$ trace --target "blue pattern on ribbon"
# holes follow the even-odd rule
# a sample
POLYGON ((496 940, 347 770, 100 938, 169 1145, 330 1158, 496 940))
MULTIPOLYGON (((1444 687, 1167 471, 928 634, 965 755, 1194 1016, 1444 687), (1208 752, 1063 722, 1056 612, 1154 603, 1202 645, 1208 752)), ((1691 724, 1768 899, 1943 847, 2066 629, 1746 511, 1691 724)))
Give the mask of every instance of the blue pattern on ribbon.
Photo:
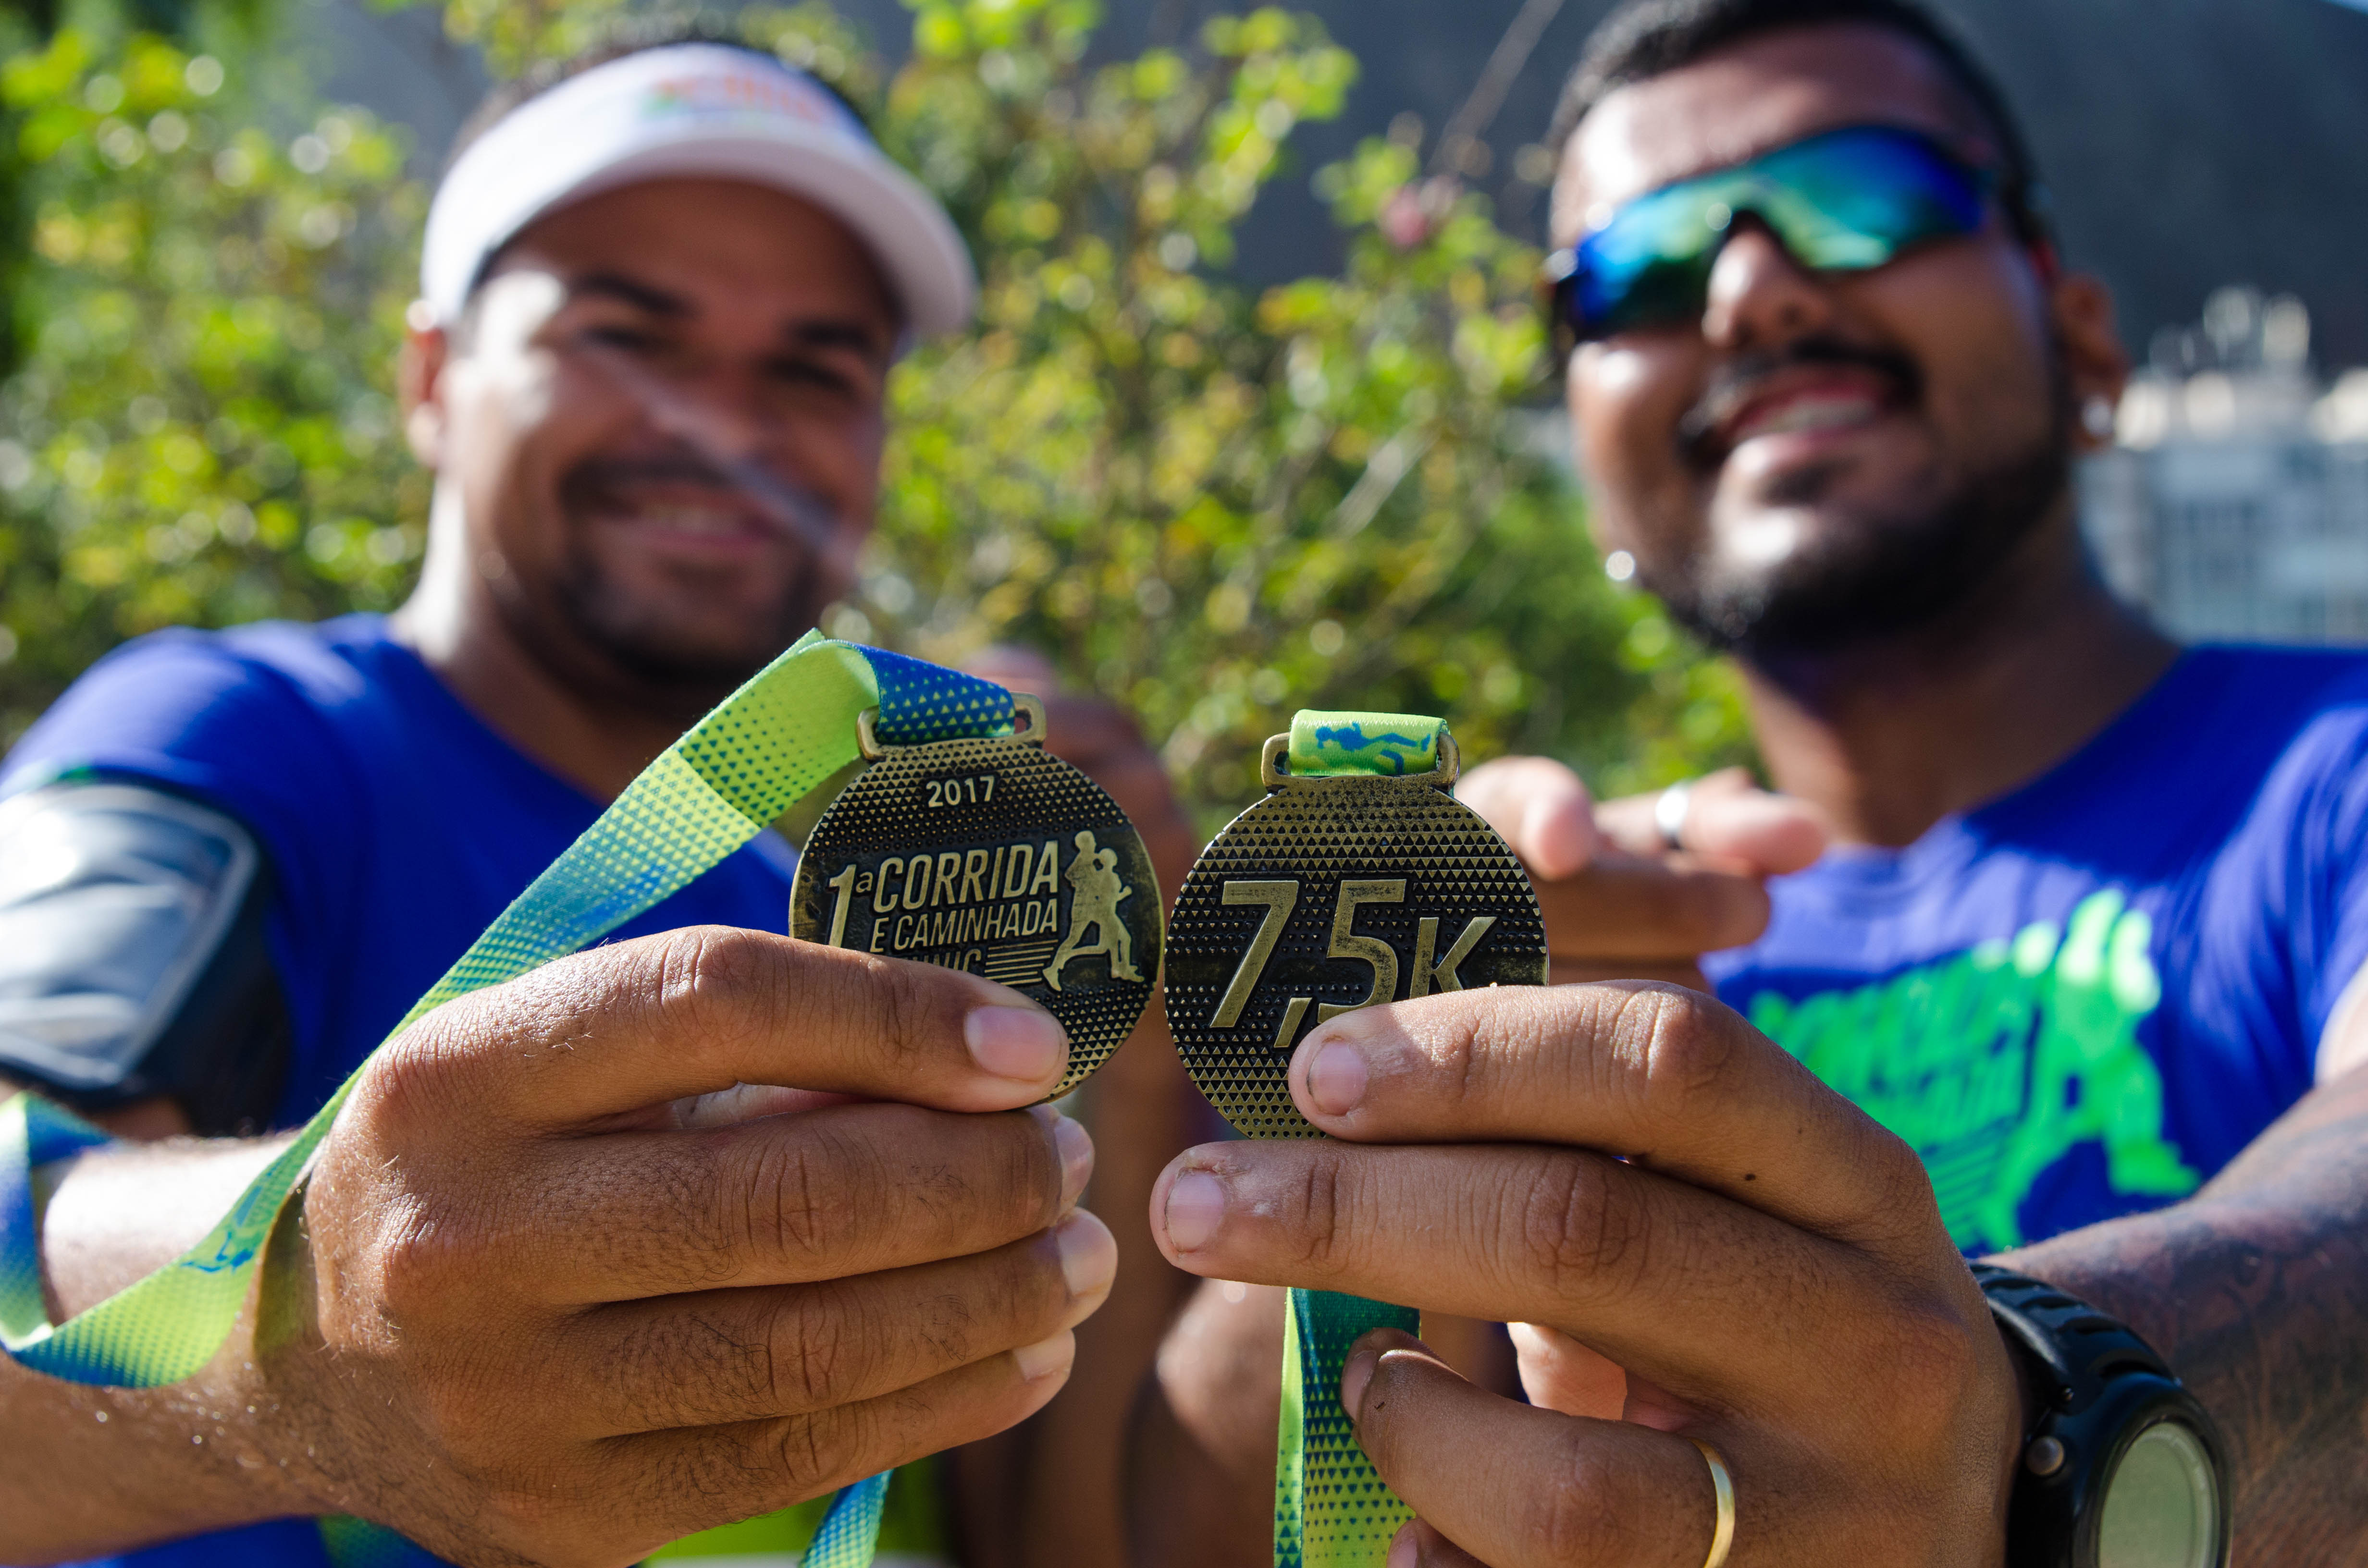
MULTIPOLYGON (((883 1472, 840 1489, 800 1562, 800 1568, 864 1568, 874 1558, 891 1472, 883 1472)), ((331 1517, 317 1521, 324 1549, 334 1568, 449 1568, 445 1562, 392 1529, 353 1517, 331 1517)))
POLYGON ((323 1547, 334 1568, 450 1568, 447 1562, 392 1529, 354 1517, 325 1517, 317 1521, 323 1547))
POLYGON ((35 1169, 109 1142, 107 1133, 38 1096, 20 1096, 0 1109, 0 1320, 14 1335, 36 1332, 47 1320, 33 1182, 35 1169))
POLYGON ((1387 764, 1394 774, 1404 774, 1407 757, 1427 756, 1430 749, 1429 743, 1388 733, 1367 736, 1360 724, 1338 727, 1317 726, 1314 733, 1318 745, 1335 745, 1347 752, 1361 752, 1371 748, 1378 748, 1382 761, 1387 764), (1385 748, 1399 747, 1406 756, 1394 755, 1385 748))
POLYGON ((803 1559, 801 1568, 863 1568, 871 1562, 877 1545, 891 1472, 882 1472, 840 1490, 803 1559))
POLYGON ((894 653, 866 647, 863 651, 878 680, 879 711, 873 733, 882 744, 913 746, 942 740, 1010 733, 1013 694, 999 685, 894 653))

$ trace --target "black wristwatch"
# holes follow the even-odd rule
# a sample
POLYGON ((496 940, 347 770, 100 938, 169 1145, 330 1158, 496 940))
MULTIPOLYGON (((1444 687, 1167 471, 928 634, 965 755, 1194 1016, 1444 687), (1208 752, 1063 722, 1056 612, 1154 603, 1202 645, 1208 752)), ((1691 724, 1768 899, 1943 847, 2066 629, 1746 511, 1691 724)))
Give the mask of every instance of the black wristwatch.
POLYGON ((1972 1268, 2009 1345, 2024 1352, 2041 1387, 2041 1401, 2023 1444, 2009 1506, 2008 1568, 2225 1568, 2230 1552, 2231 1526, 2225 1449, 2212 1418, 2157 1354, 2131 1328, 2049 1285, 1994 1266, 1976 1264, 1972 1268))

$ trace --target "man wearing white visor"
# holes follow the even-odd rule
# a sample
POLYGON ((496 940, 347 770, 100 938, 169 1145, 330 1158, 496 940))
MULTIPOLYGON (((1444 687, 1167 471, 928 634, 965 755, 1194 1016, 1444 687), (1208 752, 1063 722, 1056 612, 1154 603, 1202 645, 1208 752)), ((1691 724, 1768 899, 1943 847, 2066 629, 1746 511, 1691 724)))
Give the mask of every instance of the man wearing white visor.
MULTIPOLYGON (((885 378, 903 343, 966 320, 973 278, 953 225, 820 83, 760 53, 677 42, 579 64, 488 106, 434 201, 403 376, 410 440, 436 476, 429 551, 417 593, 397 615, 146 637, 97 665, 16 747, 0 776, 0 1075, 71 1105, 128 1140, 52 1171, 40 1231, 51 1314, 78 1312, 186 1247, 469 943, 660 749, 846 593, 875 504, 885 378)), ((1075 1122, 1030 1106, 1060 1077, 1068 1046, 1056 1021, 1011 991, 951 971, 793 943, 781 937, 792 855, 768 834, 594 950, 441 1008, 371 1064, 265 1255, 263 1283, 228 1347, 192 1382, 144 1392, 67 1385, 0 1360, 0 1562, 323 1568, 359 1561, 344 1515, 400 1530, 423 1562, 625 1565, 698 1531, 808 1505, 689 1548, 747 1556, 794 1548, 836 1487, 1002 1432, 1042 1408, 1070 1376, 1077 1326, 1111 1291, 1117 1245, 1078 1200, 1094 1149, 1075 1122)), ((899 1471, 882 1548, 908 1562, 973 1559, 1049 1539, 1018 1499, 1057 1496, 1028 1466, 1105 1439, 1056 1427, 1056 1439, 899 1471)), ((1110 714, 1076 710, 1071 730, 1146 828, 1175 820, 1156 770, 1110 714)))

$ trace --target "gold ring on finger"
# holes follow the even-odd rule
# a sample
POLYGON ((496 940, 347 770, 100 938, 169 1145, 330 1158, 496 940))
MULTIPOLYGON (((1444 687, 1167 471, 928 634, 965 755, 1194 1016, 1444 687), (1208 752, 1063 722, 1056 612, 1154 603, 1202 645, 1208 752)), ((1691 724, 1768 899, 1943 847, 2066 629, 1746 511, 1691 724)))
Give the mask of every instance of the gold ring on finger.
POLYGON ((1711 1444, 1698 1437, 1689 1437, 1707 1462, 1714 1492, 1715 1516, 1713 1540, 1702 1568, 1723 1568, 1731 1549, 1736 1529, 1736 1513, 1732 1478, 1722 1456, 1711 1444))

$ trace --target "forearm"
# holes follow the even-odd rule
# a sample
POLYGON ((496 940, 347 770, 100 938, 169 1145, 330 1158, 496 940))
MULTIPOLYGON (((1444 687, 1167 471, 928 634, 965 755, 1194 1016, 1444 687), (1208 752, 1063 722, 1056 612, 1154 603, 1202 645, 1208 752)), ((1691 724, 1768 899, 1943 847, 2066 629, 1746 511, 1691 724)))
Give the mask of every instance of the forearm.
POLYGON ((2368 1545, 2368 1335, 2361 1328, 2368 1320, 2368 1073, 2355 1072, 2309 1096, 2192 1199, 2162 1210, 2089 1228, 2012 1255, 2010 1263, 2127 1321, 2170 1360, 2218 1421, 2228 1441, 2236 1489, 2237 1541, 2249 1562, 2350 1562, 2368 1545))
MULTIPOLYGON (((257 1377, 250 1312, 207 1370, 183 1385, 142 1391, 96 1388, 42 1377, 0 1358, 0 1562, 35 1562, 86 1557, 149 1541, 302 1511, 302 1487, 273 1438, 280 1425, 257 1377)), ((207 1230, 279 1145, 279 1142, 186 1142, 153 1148, 100 1151, 65 1166, 42 1215, 45 1284, 53 1317, 78 1312, 166 1262, 207 1230)))
POLYGON ((1270 1558, 1273 1529, 1275 1454, 1286 1292, 1274 1287, 1202 1283, 1159 1351, 1156 1375, 1144 1386, 1131 1425, 1125 1482, 1133 1562, 1139 1568, 1258 1568, 1270 1558))
POLYGON ((1076 1329, 1077 1353, 1067 1386, 1043 1411, 1018 1428, 963 1451, 955 1465, 964 1561, 972 1568, 1117 1568, 1129 1562, 1120 1496, 1125 1433, 1136 1392, 1148 1376, 1157 1349, 1193 1281, 1166 1262, 1153 1243, 1146 1218, 1151 1191, 1166 1162, 1192 1141, 1196 1103, 1156 1005, 1133 1036, 1090 1083, 1083 1119, 1097 1142, 1097 1168, 1082 1201, 1109 1225, 1120 1246, 1117 1279, 1101 1308, 1076 1329))

